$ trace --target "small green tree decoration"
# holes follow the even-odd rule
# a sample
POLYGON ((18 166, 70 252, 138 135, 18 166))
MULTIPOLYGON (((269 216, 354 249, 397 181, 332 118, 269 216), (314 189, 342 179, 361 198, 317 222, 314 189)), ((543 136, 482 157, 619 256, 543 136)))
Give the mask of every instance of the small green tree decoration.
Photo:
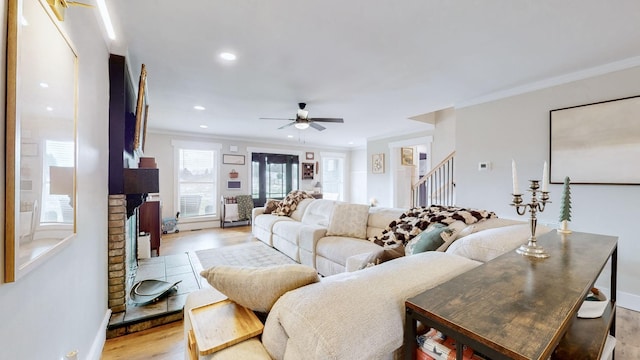
POLYGON ((571 204, 570 181, 569 176, 565 177, 562 197, 561 202, 561 206, 560 217, 559 219, 561 223, 561 227, 558 231, 562 233, 571 233, 571 230, 568 229, 568 221, 571 221, 571 204))

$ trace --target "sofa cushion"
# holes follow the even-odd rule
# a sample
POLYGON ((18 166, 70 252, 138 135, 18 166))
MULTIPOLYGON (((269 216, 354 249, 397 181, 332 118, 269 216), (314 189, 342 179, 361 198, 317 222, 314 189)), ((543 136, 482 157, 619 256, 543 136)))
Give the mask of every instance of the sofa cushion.
MULTIPOLYGON (((447 249, 446 253, 454 254, 466 257, 475 260, 485 262, 489 261, 509 251, 514 250, 521 245, 526 243, 531 234, 530 228, 528 224, 519 224, 495 228, 477 232, 466 236, 457 240, 447 249)), ((538 225, 536 229, 536 235, 543 234, 552 230, 546 226, 538 225)))
POLYGON ((244 267, 221 265, 204 270, 200 273, 213 287, 221 292, 233 301, 254 311, 267 313, 280 296, 291 290, 319 281, 316 270, 310 267, 298 264, 290 264, 265 267, 244 267))
POLYGON ((479 221, 476 223, 467 226, 459 232, 457 237, 458 239, 480 231, 512 225, 521 224, 526 224, 526 221, 516 220, 501 218, 496 217, 479 221))
POLYGON ((256 217, 254 221, 253 225, 270 231, 272 230, 274 224, 280 221, 294 221, 290 218, 285 216, 279 216, 272 214, 263 214, 256 217))
POLYGON ((303 216, 306 211, 306 208, 313 202, 317 200, 313 198, 306 198, 301 201, 298 204, 295 210, 291 213, 290 218, 295 221, 301 221, 303 216))
POLYGON ((371 242, 350 237, 328 236, 320 239, 316 246, 316 254, 343 266, 346 266, 346 259, 354 255, 365 253, 369 253, 381 250, 381 247, 371 242))
POLYGON ((327 236, 340 236, 353 237, 362 239, 366 238, 367 223, 369 214, 369 205, 358 204, 338 203, 333 208, 333 210, 327 231, 327 236))
POLYGON ((302 217, 301 222, 306 225, 316 225, 325 227, 328 227, 330 218, 336 201, 332 200, 324 199, 318 199, 308 204, 304 213, 302 217))
POLYGON ((376 207, 371 207, 369 211, 369 215, 367 225, 367 239, 377 236, 381 236, 385 228, 393 221, 398 219, 407 209, 390 208, 376 207))

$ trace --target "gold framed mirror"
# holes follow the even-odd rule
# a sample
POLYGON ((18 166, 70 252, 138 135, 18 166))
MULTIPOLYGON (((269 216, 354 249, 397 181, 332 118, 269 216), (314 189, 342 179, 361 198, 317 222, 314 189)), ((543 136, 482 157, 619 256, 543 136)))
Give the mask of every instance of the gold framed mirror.
POLYGON ((5 255, 4 274, 5 282, 14 282, 52 256, 76 235, 76 167, 77 149, 76 130, 78 89, 78 58, 77 53, 45 0, 8 0, 7 60, 6 131, 6 188, 5 255))

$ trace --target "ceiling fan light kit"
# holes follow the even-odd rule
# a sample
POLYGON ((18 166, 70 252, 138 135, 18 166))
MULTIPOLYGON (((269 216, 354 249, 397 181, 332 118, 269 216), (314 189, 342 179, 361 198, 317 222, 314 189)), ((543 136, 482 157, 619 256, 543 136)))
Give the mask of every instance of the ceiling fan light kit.
POLYGON ((279 129, 283 129, 288 127, 292 125, 296 128, 300 130, 304 130, 311 127, 319 131, 322 131, 326 129, 324 126, 317 124, 317 122, 323 122, 344 123, 344 120, 341 118, 312 118, 308 117, 309 111, 305 109, 307 103, 298 103, 299 108, 296 113, 296 119, 276 118, 262 118, 260 119, 275 120, 288 120, 292 122, 278 128, 279 129))

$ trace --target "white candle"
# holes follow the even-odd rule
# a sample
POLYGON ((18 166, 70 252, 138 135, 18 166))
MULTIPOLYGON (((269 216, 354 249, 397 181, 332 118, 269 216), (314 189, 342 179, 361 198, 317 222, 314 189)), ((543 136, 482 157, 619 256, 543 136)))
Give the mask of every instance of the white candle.
POLYGON ((517 175, 515 160, 512 160, 512 169, 513 189, 513 195, 520 194, 518 186, 518 182, 517 175))
POLYGON ((548 165, 546 161, 544 163, 542 179, 543 183, 542 188, 543 193, 548 191, 548 165))

